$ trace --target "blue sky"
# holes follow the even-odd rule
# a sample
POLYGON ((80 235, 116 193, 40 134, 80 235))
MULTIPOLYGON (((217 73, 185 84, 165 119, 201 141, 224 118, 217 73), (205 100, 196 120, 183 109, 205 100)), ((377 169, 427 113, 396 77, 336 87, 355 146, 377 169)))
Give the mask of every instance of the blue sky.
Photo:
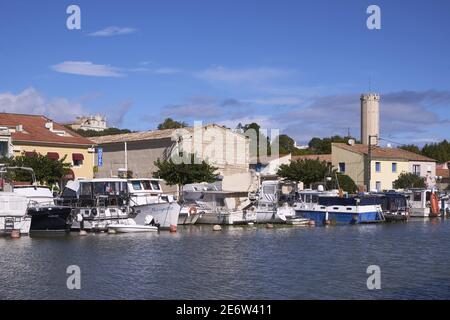
POLYGON ((359 95, 371 89, 381 94, 382 138, 405 143, 426 143, 450 137, 450 2, 438 0, 424 1, 369 1, 359 0, 337 1, 251 1, 247 0, 123 1, 8 1, 0 0, 0 111, 26 113, 41 113, 60 121, 69 121, 77 115, 99 113, 105 114, 114 125, 135 130, 153 130, 166 116, 191 123, 195 120, 220 123, 232 127, 240 123, 258 122, 267 129, 279 129, 303 143, 315 136, 344 135, 350 127, 352 135, 359 136, 359 95), (66 7, 76 3, 81 9, 81 30, 67 30, 66 25, 66 7), (367 7, 376 3, 381 9, 381 30, 370 30, 366 27, 367 7))

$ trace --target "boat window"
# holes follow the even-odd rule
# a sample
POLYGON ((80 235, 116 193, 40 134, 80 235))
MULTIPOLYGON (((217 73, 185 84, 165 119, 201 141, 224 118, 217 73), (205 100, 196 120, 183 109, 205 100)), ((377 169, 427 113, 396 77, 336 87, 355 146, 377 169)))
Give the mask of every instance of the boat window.
POLYGON ((114 182, 95 182, 94 185, 94 194, 113 194, 115 190, 114 182))
POLYGON ((132 181, 131 183, 134 190, 142 190, 142 187, 140 181, 132 181))
POLYGON ((92 183, 80 183, 80 195, 85 196, 91 196, 92 189, 91 184, 92 183))
POLYGON ((318 198, 320 198, 316 195, 313 195, 312 198, 312 202, 314 203, 318 203, 318 198))
POLYGON ((426 192, 426 201, 430 201, 431 197, 431 192, 426 192))
POLYGON ((263 189, 263 193, 266 194, 275 194, 275 186, 264 186, 263 189))
POLYGON ((144 191, 145 190, 152 190, 150 181, 146 180, 145 180, 141 181, 144 191))
POLYGON ((306 199, 305 202, 310 203, 311 201, 311 195, 306 195, 306 199))
POLYGON ((414 192, 413 197, 413 201, 421 201, 421 193, 419 192, 414 192))
POLYGON ((152 180, 151 183, 153 190, 161 190, 160 183, 159 185, 159 181, 155 180, 152 180))

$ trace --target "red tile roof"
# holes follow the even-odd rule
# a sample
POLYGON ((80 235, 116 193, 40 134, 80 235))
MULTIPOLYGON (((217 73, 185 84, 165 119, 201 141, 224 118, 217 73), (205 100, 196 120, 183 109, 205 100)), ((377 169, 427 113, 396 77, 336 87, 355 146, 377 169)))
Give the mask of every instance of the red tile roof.
MULTIPOLYGON (((435 162, 437 161, 428 157, 405 150, 398 148, 392 148, 374 147, 372 150, 372 157, 382 159, 394 159, 412 161, 435 162)), ((350 145, 343 143, 333 143, 333 145, 342 149, 361 154, 368 155, 368 146, 360 144, 350 145)))
POLYGON ((53 121, 46 117, 41 115, 30 115, 6 113, 0 113, 0 126, 12 128, 22 125, 23 131, 21 132, 16 131, 11 133, 13 143, 16 142, 24 142, 60 144, 79 145, 94 145, 94 142, 81 136, 58 123, 53 122, 53 130, 62 130, 66 132, 66 136, 61 136, 45 127, 45 123, 53 121))
POLYGON ((444 178, 450 178, 450 169, 436 169, 436 175, 438 176, 442 176, 444 178))

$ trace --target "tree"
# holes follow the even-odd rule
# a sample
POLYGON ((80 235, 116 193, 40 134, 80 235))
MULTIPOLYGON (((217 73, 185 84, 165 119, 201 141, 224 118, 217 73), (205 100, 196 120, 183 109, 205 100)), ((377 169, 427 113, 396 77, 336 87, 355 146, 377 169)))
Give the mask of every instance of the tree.
POLYGON ((188 125, 187 123, 183 122, 176 121, 171 118, 166 118, 163 122, 159 124, 157 128, 158 130, 171 129, 175 129, 187 127, 188 125))
POLYGON ((435 143, 427 144, 422 148, 422 153, 423 155, 431 158, 436 160, 441 163, 442 163, 450 161, 450 144, 447 140, 443 140, 443 141, 439 143, 435 143))
MULTIPOLYGON (((4 158, 0 159, 0 162, 9 166, 26 167, 30 167, 34 170, 37 181, 42 184, 51 186, 60 183, 64 176, 68 174, 71 166, 70 164, 65 162, 66 156, 58 160, 54 160, 42 154, 36 153, 34 156, 28 157, 24 155, 10 158, 4 158)), ((31 178, 28 172, 22 171, 13 172, 10 178, 16 181, 30 181, 31 178)))
POLYGON ((332 143, 347 143, 349 139, 353 139, 355 138, 349 136, 345 137, 339 136, 340 135, 336 135, 329 138, 323 138, 323 139, 316 137, 312 138, 308 144, 310 150, 317 154, 331 154, 332 148, 332 143))
POLYGON ((79 129, 75 130, 69 127, 70 126, 65 126, 70 130, 73 131, 80 135, 84 137, 94 137, 110 135, 122 134, 127 133, 131 133, 132 131, 128 129, 108 128, 102 131, 89 130, 85 130, 79 129))
POLYGON ((300 159, 302 160, 293 161, 288 165, 284 164, 279 167, 277 174, 281 177, 283 177, 293 181, 300 181, 309 186, 315 182, 323 181, 327 175, 333 175, 334 169, 333 171, 332 166, 325 161, 314 160, 310 159, 300 159))
POLYGON ((244 132, 242 133, 251 139, 250 144, 250 157, 257 157, 258 159, 263 155, 271 155, 270 139, 260 132, 261 128, 259 124, 255 123, 251 123, 243 126, 239 124, 244 132), (263 141, 265 140, 266 144, 266 150, 261 150, 259 146, 264 147, 263 141), (256 137, 256 141, 254 141, 255 135, 256 137), (256 147, 256 151, 255 148, 253 148, 256 147))
POLYGON ((421 154, 421 151, 419 147, 415 145, 411 144, 407 145, 405 145, 398 147, 401 149, 412 152, 417 154, 421 154))
POLYGON ((418 188, 422 188, 426 187, 425 183, 425 179, 416 175, 417 174, 402 172, 399 176, 397 180, 395 180, 393 184, 395 189, 403 189, 418 188))
POLYGON ((351 178, 347 175, 340 173, 336 173, 336 174, 332 176, 332 180, 331 182, 327 184, 327 188, 332 189, 334 185, 335 186, 339 185, 339 188, 349 193, 356 193, 358 189, 356 184, 352 178, 351 178), (337 177, 338 185, 336 182, 336 176, 337 177))
POLYGON ((218 168, 212 166, 205 161, 200 159, 194 154, 186 154, 183 160, 189 160, 181 163, 174 162, 172 159, 162 161, 159 159, 154 163, 158 170, 153 173, 154 176, 165 180, 168 185, 178 185, 180 200, 182 195, 182 189, 184 185, 192 183, 208 182, 210 183, 216 181, 218 174, 214 174, 218 168))

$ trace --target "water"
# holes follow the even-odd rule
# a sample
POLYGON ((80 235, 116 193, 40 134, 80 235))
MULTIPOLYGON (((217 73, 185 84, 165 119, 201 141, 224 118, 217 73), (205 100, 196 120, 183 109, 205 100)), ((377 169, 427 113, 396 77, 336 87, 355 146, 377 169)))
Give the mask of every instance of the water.
POLYGON ((395 299, 450 299, 450 220, 425 221, 419 220, 406 223, 333 227, 290 227, 286 226, 267 229, 262 226, 226 227, 220 232, 213 232, 211 226, 179 227, 177 234, 166 232, 147 234, 90 234, 82 238, 76 234, 55 236, 23 237, 17 240, 0 238, 0 298, 5 299, 395 299), (379 265, 381 269, 381 290, 368 290, 366 285, 367 277, 366 270, 369 265, 379 265), (68 290, 66 268, 70 265, 78 265, 81 269, 81 290, 68 290))

